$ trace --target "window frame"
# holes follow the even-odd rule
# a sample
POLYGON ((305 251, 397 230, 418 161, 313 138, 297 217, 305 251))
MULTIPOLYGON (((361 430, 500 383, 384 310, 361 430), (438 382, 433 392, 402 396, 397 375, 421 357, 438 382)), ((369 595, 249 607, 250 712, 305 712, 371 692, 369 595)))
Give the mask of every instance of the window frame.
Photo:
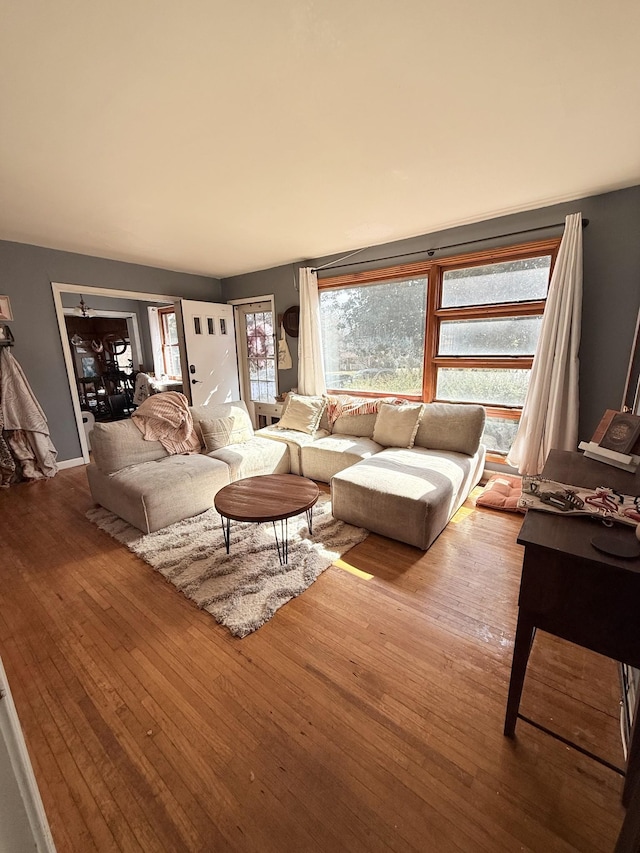
MULTIPOLYGON (((448 320, 495 319, 505 317, 542 316, 547 299, 442 308, 443 277, 444 272, 550 255, 549 284, 552 276, 561 240, 561 236, 548 239, 417 262, 324 277, 318 280, 318 291, 364 286, 399 280, 424 277, 427 281, 422 395, 395 394, 398 398, 426 402, 452 402, 438 400, 436 394, 438 369, 443 368, 520 369, 531 370, 534 356, 438 356, 438 347, 441 324, 448 320)), ((520 419, 522 407, 483 404, 488 417, 515 420, 520 419)), ((486 457, 492 461, 504 462, 505 455, 491 450, 486 457)), ((359 397, 379 397, 378 391, 357 392, 359 397)), ((329 393, 346 393, 340 389, 328 389, 329 393)), ((456 402, 479 402, 461 400, 456 402)))
POLYGON ((176 314, 174 305, 161 307, 157 309, 159 331, 160 335, 160 342, 164 374, 171 380, 181 379, 181 376, 170 373, 169 370, 170 365, 167 362, 167 349, 171 348, 175 348, 178 353, 178 363, 180 363, 180 359, 179 342, 171 343, 167 341, 164 316, 171 314, 176 314))

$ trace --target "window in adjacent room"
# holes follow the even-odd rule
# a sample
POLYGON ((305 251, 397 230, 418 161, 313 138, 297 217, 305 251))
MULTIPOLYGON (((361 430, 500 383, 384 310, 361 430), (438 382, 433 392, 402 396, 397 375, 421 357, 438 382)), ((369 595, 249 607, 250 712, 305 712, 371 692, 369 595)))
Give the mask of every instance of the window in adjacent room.
POLYGON ((503 456, 508 452, 516 432, 527 389, 533 357, 538 340, 551 271, 560 240, 556 239, 536 243, 324 279, 319 282, 322 333, 327 384, 330 390, 358 394, 393 395, 426 401, 483 403, 488 417, 483 441, 490 452, 503 456))
POLYGON ((157 309, 158 315, 163 366, 163 373, 170 379, 181 379, 181 367, 176 319, 175 308, 172 306, 157 309))

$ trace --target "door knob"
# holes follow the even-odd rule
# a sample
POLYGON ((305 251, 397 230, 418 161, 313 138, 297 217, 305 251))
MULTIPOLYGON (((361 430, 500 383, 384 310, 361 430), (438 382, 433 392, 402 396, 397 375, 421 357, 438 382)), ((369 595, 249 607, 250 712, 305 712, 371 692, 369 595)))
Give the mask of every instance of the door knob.
POLYGON ((192 378, 191 383, 194 385, 198 383, 201 383, 201 380, 193 379, 192 378))

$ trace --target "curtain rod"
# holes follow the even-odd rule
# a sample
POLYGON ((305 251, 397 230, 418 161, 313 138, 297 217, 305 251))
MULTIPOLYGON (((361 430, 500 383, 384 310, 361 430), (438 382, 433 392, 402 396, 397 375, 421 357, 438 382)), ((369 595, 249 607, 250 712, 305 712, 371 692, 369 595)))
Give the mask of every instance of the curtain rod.
MULTIPOLYGON (((418 255, 427 255, 431 257, 437 252, 448 249, 457 248, 463 246, 467 246, 479 243, 546 230, 563 226, 566 222, 561 222, 488 237, 475 239, 437 247, 432 249, 426 249, 398 254, 394 255, 346 264, 342 264, 338 261, 334 265, 330 263, 311 270, 316 273, 325 269, 351 267, 366 264, 377 263, 381 261, 392 260, 418 255)), ((589 225, 589 219, 582 219, 582 227, 585 228, 589 225)))

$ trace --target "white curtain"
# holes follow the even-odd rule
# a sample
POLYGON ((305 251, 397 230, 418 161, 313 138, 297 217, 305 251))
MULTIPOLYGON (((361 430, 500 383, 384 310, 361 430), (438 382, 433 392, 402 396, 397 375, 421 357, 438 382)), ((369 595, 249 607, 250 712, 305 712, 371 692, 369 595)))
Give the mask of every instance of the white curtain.
POLYGON ((326 393, 326 389, 320 328, 320 316, 317 275, 311 268, 300 268, 299 275, 300 313, 298 349, 298 390, 300 394, 313 395, 321 395, 326 393))
POLYGON ((517 434, 506 461, 518 469, 519 473, 531 475, 541 473, 550 449, 576 450, 578 438, 578 381, 579 365, 578 354, 581 326, 582 282, 582 222, 581 213, 566 216, 565 228, 551 280, 538 343, 532 367, 528 389, 517 434))

